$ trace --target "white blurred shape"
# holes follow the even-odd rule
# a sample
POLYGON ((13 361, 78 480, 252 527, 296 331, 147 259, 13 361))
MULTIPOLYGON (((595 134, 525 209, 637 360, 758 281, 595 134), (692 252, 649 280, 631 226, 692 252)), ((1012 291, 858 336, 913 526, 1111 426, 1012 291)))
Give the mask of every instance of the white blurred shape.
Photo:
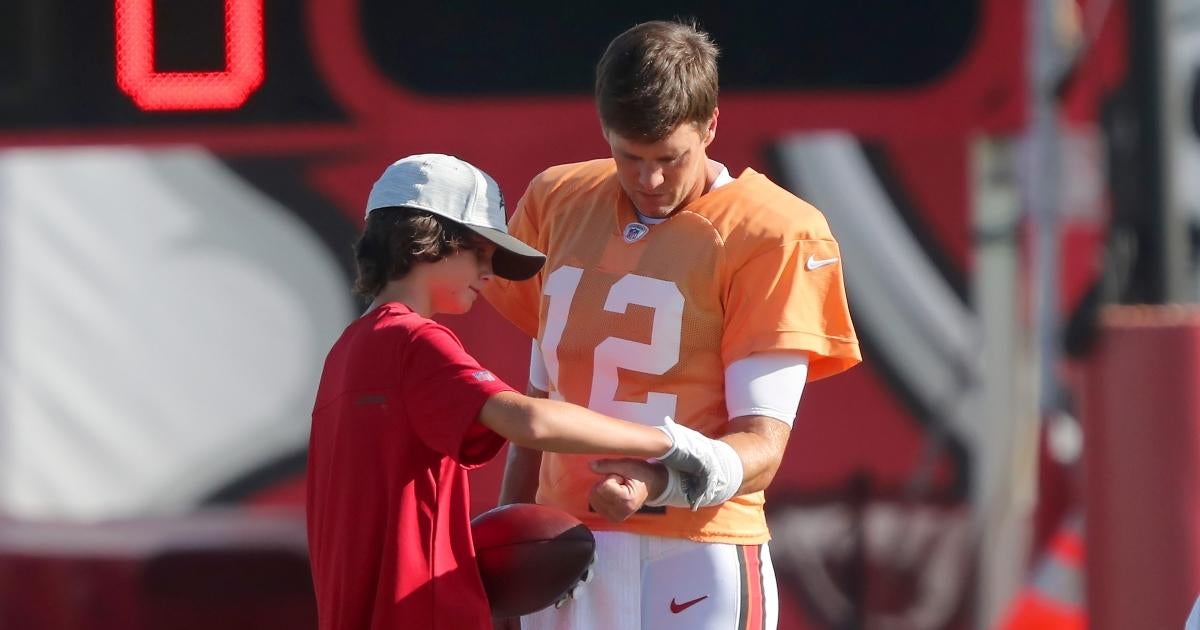
POLYGON ((244 473, 305 446, 313 394, 325 352, 352 314, 344 275, 328 249, 287 209, 253 189, 204 151, 193 149, 80 148, 0 151, 0 513, 21 517, 91 519, 181 511, 244 473))

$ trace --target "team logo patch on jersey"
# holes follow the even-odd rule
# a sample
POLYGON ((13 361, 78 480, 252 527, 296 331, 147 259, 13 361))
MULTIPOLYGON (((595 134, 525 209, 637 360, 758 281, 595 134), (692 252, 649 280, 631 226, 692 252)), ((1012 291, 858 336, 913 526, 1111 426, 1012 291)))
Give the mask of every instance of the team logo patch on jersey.
POLYGON ((631 244, 641 239, 648 233, 649 229, 646 225, 637 222, 633 222, 626 225, 623 232, 623 237, 626 242, 631 244))
POLYGON ((473 376, 476 381, 482 382, 495 381, 496 379, 493 374, 488 371, 482 370, 473 373, 473 376))

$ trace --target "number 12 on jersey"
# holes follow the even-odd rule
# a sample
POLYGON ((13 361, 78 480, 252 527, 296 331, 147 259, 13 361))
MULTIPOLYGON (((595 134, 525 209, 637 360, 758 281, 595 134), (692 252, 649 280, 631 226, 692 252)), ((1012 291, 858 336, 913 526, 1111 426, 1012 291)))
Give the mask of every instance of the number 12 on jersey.
MULTIPOLYGON (((619 368, 654 375, 663 375, 679 362, 684 297, 674 282, 627 273, 611 286, 604 303, 604 310, 624 315, 630 304, 653 308, 653 316, 650 343, 642 343, 610 335, 595 347, 590 393, 587 406, 595 411, 616 417, 651 425, 662 424, 664 416, 675 416, 677 396, 673 394, 648 391, 645 403, 616 400, 619 368)), ((568 326, 572 303, 583 276, 583 269, 562 265, 547 276, 543 292, 548 298, 547 317, 540 346, 547 371, 556 398, 562 398, 558 391, 559 365, 558 350, 568 326)), ((589 318, 590 313, 572 313, 577 318, 589 318)))

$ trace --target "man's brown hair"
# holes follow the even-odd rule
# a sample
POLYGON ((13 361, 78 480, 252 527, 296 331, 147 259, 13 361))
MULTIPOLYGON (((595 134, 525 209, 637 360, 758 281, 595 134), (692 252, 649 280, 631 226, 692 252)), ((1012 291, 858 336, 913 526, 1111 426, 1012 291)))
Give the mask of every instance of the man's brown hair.
POLYGON ((650 21, 630 28, 612 41, 598 63, 596 71, 595 96, 600 119, 604 128, 623 137, 644 142, 657 142, 671 133, 684 121, 703 126, 711 119, 716 108, 718 92, 717 48, 708 35, 691 24, 663 21, 650 21))
POLYGON ((433 263, 464 249, 476 249, 481 239, 465 227, 428 212, 403 207, 375 208, 367 217, 365 230, 353 247, 357 269, 357 276, 353 289, 355 294, 370 300, 383 290, 389 281, 403 278, 417 262, 433 263))

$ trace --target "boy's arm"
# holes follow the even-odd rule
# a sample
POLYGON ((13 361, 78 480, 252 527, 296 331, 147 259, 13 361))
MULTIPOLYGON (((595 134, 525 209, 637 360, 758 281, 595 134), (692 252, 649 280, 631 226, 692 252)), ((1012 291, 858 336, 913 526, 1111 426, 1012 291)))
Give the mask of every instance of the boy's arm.
MULTIPOLYGON (((541 459, 541 451, 510 444, 508 450, 498 503, 499 506, 514 503, 535 503, 539 481, 539 475, 541 459)), ((526 395, 532 398, 548 399, 548 393, 530 385, 527 389, 526 395)))
POLYGON ((569 403, 553 400, 532 398, 508 391, 492 395, 478 412, 481 423, 518 446, 565 453, 619 454, 631 457, 661 457, 673 448, 672 438, 657 428, 615 419, 569 403))
MULTIPOLYGON (((490 396, 479 412, 478 420, 485 426, 520 447, 565 453, 592 454, 616 454, 639 458, 654 458, 677 472, 668 477, 670 489, 662 490, 672 501, 683 500, 694 510, 701 506, 724 500, 742 484, 743 466, 737 453, 730 445, 679 425, 666 418, 663 426, 653 427, 616 419, 567 402, 523 396, 509 390, 490 396)), ((529 461, 520 462, 520 451, 513 455, 524 470, 505 483, 502 499, 510 499, 519 493, 528 496, 530 487, 536 485, 528 478, 536 471, 529 461)), ((646 497, 637 495, 632 500, 640 503, 646 497)))

